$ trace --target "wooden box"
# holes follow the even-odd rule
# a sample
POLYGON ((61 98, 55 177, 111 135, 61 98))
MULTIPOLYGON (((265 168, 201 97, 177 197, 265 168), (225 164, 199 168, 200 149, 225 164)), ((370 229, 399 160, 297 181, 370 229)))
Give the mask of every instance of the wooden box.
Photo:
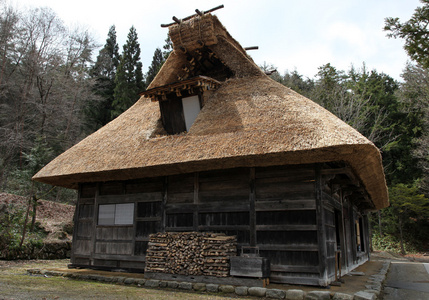
POLYGON ((270 263, 269 259, 262 257, 254 257, 237 256, 233 257, 230 257, 230 275, 233 276, 245 277, 262 278, 268 278, 270 275, 270 263))

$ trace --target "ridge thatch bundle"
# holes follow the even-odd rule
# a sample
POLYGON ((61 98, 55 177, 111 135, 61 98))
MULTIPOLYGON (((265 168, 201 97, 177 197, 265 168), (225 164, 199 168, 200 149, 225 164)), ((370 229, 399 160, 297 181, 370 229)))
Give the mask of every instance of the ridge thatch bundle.
POLYGON ((215 33, 214 24, 214 19, 208 14, 201 16, 197 16, 193 18, 187 22, 181 22, 180 24, 176 25, 170 27, 169 34, 174 46, 173 49, 185 51, 186 50, 190 51, 201 47, 203 43, 207 46, 209 46, 217 43, 217 37, 215 33))
MULTIPOLYGON (((209 48, 234 72, 235 76, 222 83, 217 90, 205 93, 203 108, 187 134, 165 135, 160 119, 159 104, 143 97, 133 106, 117 118, 56 158, 34 176, 34 180, 70 188, 77 188, 77 183, 132 179, 228 168, 342 161, 349 165, 365 187, 377 209, 388 206, 388 195, 379 150, 368 140, 357 131, 317 104, 269 78, 262 72, 228 34, 216 34, 217 42, 209 48)), ((149 88, 159 87, 177 81, 176 77, 185 58, 181 50, 174 50, 149 88)), ((214 32, 225 31, 213 16, 214 32)))

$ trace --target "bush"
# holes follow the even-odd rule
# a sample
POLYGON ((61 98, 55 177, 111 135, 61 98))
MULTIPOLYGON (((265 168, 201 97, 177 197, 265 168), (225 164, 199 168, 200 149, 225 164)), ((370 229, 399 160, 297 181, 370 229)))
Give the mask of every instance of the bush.
POLYGON ((24 207, 10 204, 3 207, 0 214, 0 258, 12 259, 15 258, 13 253, 20 253, 26 248, 34 248, 43 245, 43 239, 46 235, 46 232, 39 227, 41 226, 35 226, 35 230, 33 232, 29 232, 31 224, 28 221, 27 225, 27 233, 25 241, 21 248, 20 246, 25 218, 26 211, 24 207))
MULTIPOLYGON (((373 250, 378 251, 384 251, 397 253, 401 253, 400 240, 399 238, 392 235, 386 235, 382 237, 377 233, 379 232, 373 232, 372 238, 372 242, 373 250)), ((406 252, 414 253, 418 252, 418 247, 412 243, 405 239, 404 243, 404 247, 406 252)))

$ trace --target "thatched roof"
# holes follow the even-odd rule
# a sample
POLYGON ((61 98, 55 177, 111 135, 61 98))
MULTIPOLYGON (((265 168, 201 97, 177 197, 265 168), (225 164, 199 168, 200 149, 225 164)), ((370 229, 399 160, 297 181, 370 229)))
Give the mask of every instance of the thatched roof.
MULTIPOLYGON (((382 208, 388 205, 387 190, 379 150, 367 139, 351 127, 317 104, 276 82, 261 72, 241 47, 229 35, 216 18, 209 15, 215 25, 216 43, 207 45, 235 75, 222 83, 217 90, 205 92, 204 106, 187 134, 166 135, 161 125, 159 105, 144 96, 133 106, 117 118, 56 158, 34 176, 33 180, 75 189, 78 183, 130 179, 226 168, 343 161, 349 165, 364 186, 376 208, 382 208)), ((182 50, 175 49, 149 88, 161 87, 176 81, 186 57, 182 50)), ((176 46, 174 31, 178 28, 171 28, 170 34, 176 46)))

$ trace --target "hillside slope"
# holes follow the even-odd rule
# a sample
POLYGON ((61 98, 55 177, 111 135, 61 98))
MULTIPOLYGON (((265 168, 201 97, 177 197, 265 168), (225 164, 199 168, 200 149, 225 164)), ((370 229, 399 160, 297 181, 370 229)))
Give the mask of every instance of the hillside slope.
MULTIPOLYGON (((75 206, 43 200, 39 200, 36 213, 36 222, 40 222, 40 226, 47 234, 46 241, 65 240, 71 240, 71 234, 73 226, 73 218, 75 206)), ((28 198, 6 193, 0 193, 0 215, 11 209, 22 209, 24 212, 27 208, 28 202, 28 198)))

